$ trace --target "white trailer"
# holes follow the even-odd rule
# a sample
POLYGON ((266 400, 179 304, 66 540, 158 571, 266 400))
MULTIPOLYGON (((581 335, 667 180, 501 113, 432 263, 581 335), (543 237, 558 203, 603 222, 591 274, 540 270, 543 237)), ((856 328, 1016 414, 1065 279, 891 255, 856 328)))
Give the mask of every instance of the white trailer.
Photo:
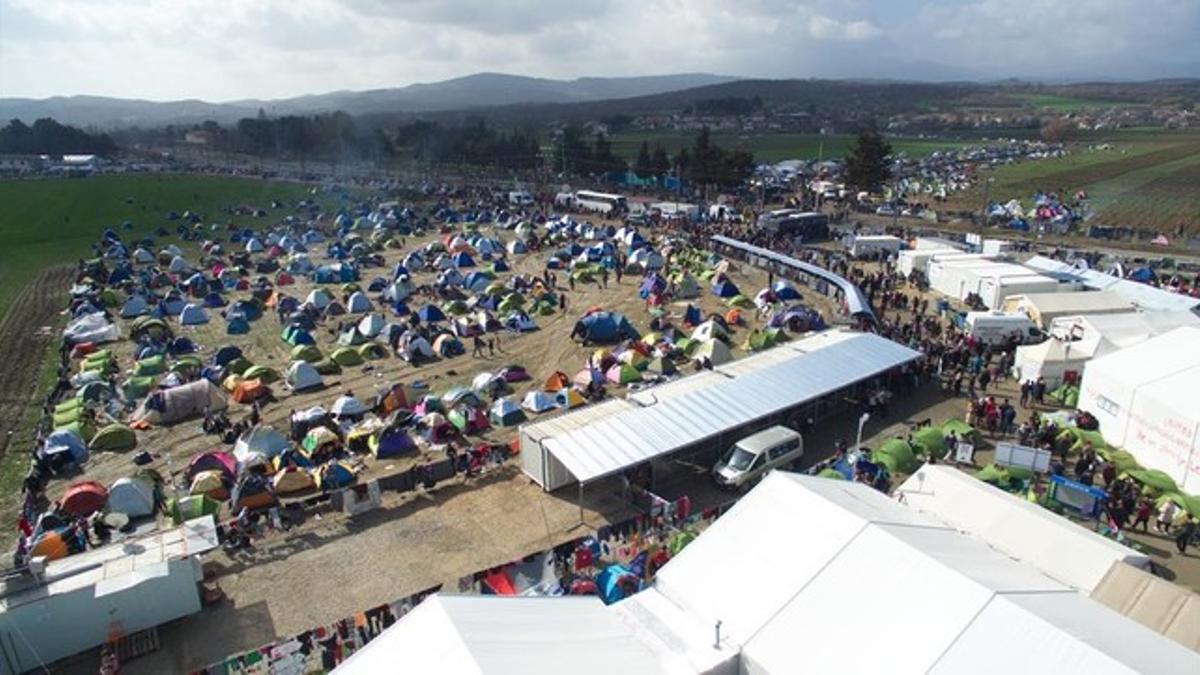
POLYGON ((1012 296, 1030 293, 1053 293, 1062 290, 1076 290, 1069 284, 1063 284, 1052 278, 1041 275, 1031 274, 1022 276, 1016 276, 994 277, 983 280, 979 293, 985 305, 990 309, 998 309, 1003 306, 1005 299, 1012 296))
POLYGON ((852 257, 860 258, 878 255, 895 255, 899 253, 901 245, 901 240, 895 236, 887 235, 866 235, 864 236, 855 236, 849 246, 849 251, 852 257))

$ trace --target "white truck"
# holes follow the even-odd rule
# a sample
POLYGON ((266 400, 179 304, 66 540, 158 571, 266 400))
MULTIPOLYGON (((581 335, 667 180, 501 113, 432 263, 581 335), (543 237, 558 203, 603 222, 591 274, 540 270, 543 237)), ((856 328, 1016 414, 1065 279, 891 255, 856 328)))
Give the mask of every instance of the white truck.
POLYGON ((1015 337, 1017 344, 1028 344, 1040 342, 1046 337, 1029 316, 1020 312, 988 311, 990 312, 970 312, 965 315, 964 329, 967 334, 972 336, 981 343, 989 345, 1000 345, 1015 337))
POLYGON ((516 190, 508 192, 508 204, 515 206, 528 206, 532 205, 536 202, 530 192, 522 190, 516 190))

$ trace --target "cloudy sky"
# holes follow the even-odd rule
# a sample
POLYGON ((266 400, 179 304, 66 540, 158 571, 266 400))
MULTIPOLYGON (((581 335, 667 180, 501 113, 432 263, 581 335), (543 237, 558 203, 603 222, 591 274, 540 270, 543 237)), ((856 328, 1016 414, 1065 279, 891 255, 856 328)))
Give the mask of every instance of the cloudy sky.
POLYGON ((561 78, 694 72, 766 77, 868 77, 942 80, 1023 77, 1058 79, 1200 76, 1200 0, 393 0, 0 0, 0 96, 102 95, 154 99, 200 98, 217 101, 399 86, 486 71, 561 78))

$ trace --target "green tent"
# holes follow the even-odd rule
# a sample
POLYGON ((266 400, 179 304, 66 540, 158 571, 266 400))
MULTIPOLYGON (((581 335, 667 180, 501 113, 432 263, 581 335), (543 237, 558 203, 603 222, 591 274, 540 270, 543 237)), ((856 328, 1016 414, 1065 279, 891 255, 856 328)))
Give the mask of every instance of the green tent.
POLYGON ((178 500, 174 499, 168 500, 167 511, 176 525, 181 525, 184 521, 209 515, 214 515, 218 513, 221 507, 221 503, 203 494, 186 496, 178 500))
POLYGON ((1126 473, 1139 468, 1137 461, 1128 451, 1113 449, 1106 446, 1097 446, 1097 454, 1106 460, 1114 464, 1118 474, 1126 473))
POLYGON ((934 455, 939 457, 945 454, 945 448, 944 443, 945 435, 940 427, 928 426, 918 430, 913 434, 914 450, 926 456, 934 455))
POLYGON ((1008 471, 993 464, 989 464, 975 473, 975 477, 982 481, 1007 490, 1011 485, 1012 479, 1008 471))
POLYGON ((345 367, 351 367, 363 364, 363 357, 353 348, 347 347, 343 347, 334 351, 331 356, 331 360, 340 366, 345 367))
POLYGON ((239 356, 226 364, 226 373, 241 375, 254 366, 248 359, 239 356))
POLYGON ((98 431, 89 441, 89 450, 94 451, 125 452, 137 447, 137 438, 135 432, 127 426, 120 424, 111 424, 98 431))
POLYGON ((453 300, 443 304, 442 311, 449 316, 461 316, 467 314, 470 310, 464 301, 460 300, 453 300))
POLYGON ((535 304, 532 309, 531 314, 543 316, 553 315, 556 311, 557 305, 548 301, 542 300, 535 304))
POLYGON ((55 406, 54 410, 54 414, 57 415, 61 413, 82 409, 84 407, 84 401, 79 398, 70 398, 55 406))
POLYGON ((696 538, 695 534, 686 530, 677 532, 671 536, 667 543, 667 548, 671 556, 675 556, 696 538))
POLYGON ((1066 407, 1074 408, 1078 405, 1079 392, 1079 388, 1076 386, 1065 384, 1049 393, 1049 397, 1066 407))
POLYGON ((838 480, 846 480, 845 476, 840 472, 831 468, 827 468, 820 471, 816 477, 838 480))
POLYGON ((132 377, 127 379, 122 387, 126 398, 131 399, 140 398, 148 394, 155 385, 155 377, 145 376, 147 377, 132 377))
POLYGON ((732 297, 726 301, 726 305, 730 307, 735 307, 744 309, 754 307, 753 301, 743 295, 739 294, 732 297))
POLYGON ((911 447, 904 439, 894 438, 885 442, 872 456, 872 461, 884 465, 891 474, 904 473, 911 473, 921 465, 911 447))
POLYGON ((321 350, 314 345, 298 345, 291 350, 290 355, 292 361, 303 361, 311 364, 320 361, 323 357, 321 350))
POLYGON ((324 359, 312 364, 319 374, 324 375, 336 375, 341 373, 341 366, 336 362, 331 359, 324 359))
POLYGON ((138 361, 134 368, 133 374, 136 376, 145 376, 158 375, 166 371, 166 364, 164 356, 160 355, 156 355, 138 361))
POLYGON ((606 375, 607 379, 612 383, 623 385, 642 380, 641 373, 634 367, 626 363, 621 363, 612 366, 606 375))
POLYGON ((264 383, 269 384, 279 380, 279 373, 275 370, 269 367, 256 365, 245 370, 242 374, 243 379, 257 379, 264 383))
POLYGON ((62 427, 73 423, 79 420, 84 410, 81 406, 59 412, 55 412, 52 419, 54 427, 62 427))
POLYGON ((1167 474, 1161 470, 1151 469, 1136 469, 1128 472, 1128 476, 1147 487, 1151 488, 1165 494, 1178 492, 1178 488, 1174 480, 1167 474))
POLYGON ((756 329, 752 331, 742 345, 742 349, 749 352, 758 351, 771 346, 769 338, 765 332, 756 329))
POLYGON ((386 358, 388 352, 378 343, 371 342, 361 345, 358 349, 359 354, 365 359, 370 360, 376 360, 386 358))
POLYGON ((980 433, 976 429, 960 419, 951 419, 942 424, 941 429, 944 435, 953 432, 957 438, 961 439, 966 438, 976 445, 982 440, 980 433))
POLYGON ((1091 443, 1094 449, 1100 452, 1109 447, 1103 438, 1102 434, 1098 431, 1090 431, 1073 427, 1066 427, 1060 433, 1058 438, 1071 437, 1075 440, 1070 448, 1070 452, 1081 452, 1085 444, 1091 443))
POLYGON ((81 438, 85 442, 89 442, 96 435, 96 429, 90 422, 86 422, 83 418, 57 428, 71 431, 81 438))

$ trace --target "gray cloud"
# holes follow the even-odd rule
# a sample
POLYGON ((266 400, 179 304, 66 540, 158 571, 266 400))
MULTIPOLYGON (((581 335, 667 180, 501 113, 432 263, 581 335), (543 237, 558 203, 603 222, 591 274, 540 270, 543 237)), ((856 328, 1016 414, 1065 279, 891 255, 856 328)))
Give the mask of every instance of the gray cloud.
POLYGON ((1189 0, 993 0, 575 0, 225 0, 217 5, 205 0, 0 0, 0 95, 101 94, 165 99, 191 97, 221 100, 396 86, 488 70, 552 77, 705 71, 745 76, 786 77, 998 78, 1003 77, 1150 77, 1200 72, 1200 2, 1189 0))

